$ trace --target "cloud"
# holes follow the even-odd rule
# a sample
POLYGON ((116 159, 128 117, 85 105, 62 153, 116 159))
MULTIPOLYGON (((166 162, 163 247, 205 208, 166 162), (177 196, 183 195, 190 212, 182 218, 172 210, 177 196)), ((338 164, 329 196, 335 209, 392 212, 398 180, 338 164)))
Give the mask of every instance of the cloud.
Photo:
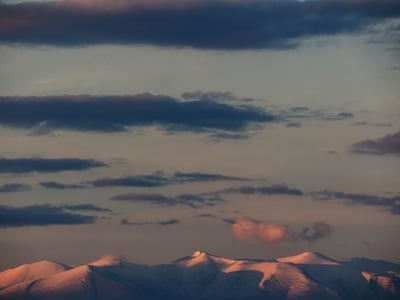
POLYGON ((162 226, 172 225, 180 223, 180 220, 176 219, 168 219, 170 220, 159 221, 156 223, 162 226))
POLYGON ((364 140, 359 142, 352 145, 352 153, 365 154, 377 155, 392 154, 400 154, 400 132, 395 132, 397 133, 387 135, 383 137, 379 138, 375 140, 364 140))
POLYGON ((195 172, 176 172, 172 175, 171 180, 174 181, 182 183, 194 182, 209 181, 245 181, 250 180, 252 179, 240 178, 242 177, 229 176, 218 174, 205 173, 195 172))
POLYGON ((318 240, 322 238, 328 237, 331 235, 332 231, 331 226, 324 222, 316 222, 311 225, 312 226, 306 227, 304 227, 298 236, 298 239, 302 241, 306 241, 313 242, 318 240))
POLYGON ((65 184, 53 181, 50 181, 46 182, 40 182, 39 185, 45 188, 50 189, 55 189, 59 190, 68 189, 76 189, 83 188, 86 186, 75 184, 65 184))
POLYGON ((302 228, 298 233, 287 225, 274 222, 260 222, 254 219, 246 217, 239 217, 234 219, 223 219, 226 223, 231 224, 231 227, 234 238, 240 241, 245 241, 250 239, 254 239, 269 244, 278 244, 281 242, 314 242, 323 238, 326 238, 330 236, 332 231, 330 225, 323 222, 314 222, 311 226, 302 228))
POLYGON ((340 112, 342 113, 338 113, 335 115, 331 115, 324 117, 325 120, 330 121, 343 120, 350 119, 354 117, 354 114, 349 112, 340 112))
POLYGON ((255 106, 236 106, 228 104, 202 100, 190 101, 183 101, 167 96, 157 96, 146 93, 143 94, 124 96, 58 96, 36 97, 0 97, 0 125, 16 128, 29 129, 35 128, 40 124, 46 123, 46 128, 65 130, 71 130, 105 132, 124 132, 131 126, 141 127, 146 126, 158 126, 169 132, 178 132, 185 131, 218 133, 219 131, 240 132, 247 130, 252 123, 262 123, 278 121, 277 117, 255 106))
POLYGON ((0 186, 0 193, 3 192, 15 192, 28 191, 32 189, 32 187, 31 186, 27 184, 17 183, 8 183, 10 184, 5 184, 2 186, 0 186))
POLYGON ((264 186, 259 187, 247 186, 238 187, 225 189, 224 190, 216 191, 215 194, 229 194, 233 193, 245 195, 252 195, 256 194, 263 195, 271 195, 280 194, 296 196, 301 196, 305 193, 302 191, 298 189, 290 188, 286 185, 282 184, 278 185, 264 186))
POLYGON ((123 218, 121 218, 120 223, 122 225, 137 226, 148 224, 149 223, 137 222, 132 222, 127 219, 123 218))
POLYGON ((180 220, 173 218, 166 220, 157 221, 153 222, 147 221, 149 222, 132 222, 127 219, 123 218, 120 220, 120 224, 123 225, 134 226, 151 225, 155 224, 156 225, 165 226, 177 224, 181 222, 180 220))
POLYGON ((146 202, 154 205, 165 206, 177 206, 179 205, 197 209, 198 208, 214 206, 219 203, 224 201, 221 197, 217 196, 210 196, 191 194, 183 194, 172 197, 166 196, 160 194, 154 193, 129 193, 117 195, 111 198, 111 200, 119 201, 140 202, 146 202))
POLYGON ((236 240, 242 241, 250 239, 256 239, 268 243, 278 243, 284 241, 288 241, 293 240, 293 234, 288 226, 276 223, 268 222, 259 222, 253 219, 245 217, 239 217, 235 219, 235 222, 231 226, 232 232, 236 240))
POLYGON ((226 102, 230 102, 239 99, 231 92, 221 92, 215 91, 207 92, 199 91, 195 91, 193 92, 186 92, 181 94, 181 97, 186 100, 202 100, 213 101, 226 102))
POLYGON ((286 124, 287 127, 300 127, 303 125, 297 121, 298 119, 302 120, 307 119, 312 119, 324 121, 339 121, 352 119, 354 116, 354 114, 350 112, 337 112, 330 110, 317 110, 302 106, 292 107, 282 109, 278 109, 275 113, 281 120, 289 121, 286 124))
POLYGON ((54 181, 41 182, 38 184, 44 188, 61 190, 66 189, 74 189, 94 187, 100 188, 105 187, 157 187, 175 184, 182 184, 200 182, 225 181, 260 181, 264 179, 250 178, 245 178, 212 173, 192 172, 183 172, 165 173, 161 171, 157 171, 151 174, 143 174, 112 178, 108 177, 96 179, 91 181, 82 182, 78 184, 70 184, 54 181))
POLYGON ((346 204, 353 205, 358 205, 373 206, 382 207, 389 211, 393 214, 400 214, 400 196, 388 197, 379 196, 366 194, 355 194, 339 192, 335 191, 324 190, 322 191, 310 193, 312 194, 316 200, 326 201, 331 200, 343 200, 346 204))
POLYGON ((297 128, 302 127, 302 123, 298 122, 289 122, 286 124, 286 128, 287 127, 297 128))
POLYGON ((0 158, 0 173, 20 173, 39 172, 48 173, 52 172, 73 171, 81 171, 86 170, 91 168, 102 167, 107 166, 107 164, 96 160, 90 159, 66 158, 53 159, 47 158, 0 158))
POLYGON ((15 207, 0 205, 0 227, 11 227, 34 226, 64 225, 91 224, 96 222, 97 216, 83 215, 75 213, 66 212, 64 208, 45 204, 46 205, 35 205, 20 207, 15 207))
POLYGON ((212 214, 206 213, 202 213, 204 214, 198 214, 194 216, 197 218, 209 218, 214 219, 218 216, 212 214))
POLYGON ((91 184, 96 187, 114 187, 118 186, 129 187, 153 187, 162 186, 167 184, 163 177, 142 175, 138 175, 136 176, 129 176, 117 178, 103 178, 92 181, 91 184))
POLYGON ((64 0, 53 2, 23 3, 15 5, 0 4, 0 42, 11 44, 33 44, 63 46, 79 46, 101 44, 144 44, 171 47, 188 47, 202 49, 241 50, 242 49, 291 49, 299 46, 302 39, 323 36, 357 33, 368 30, 371 26, 400 16, 400 3, 396 0, 383 0, 379 1, 367 0, 346 0, 328 1, 324 0, 306 1, 285 0, 281 1, 212 1, 194 0, 186 1, 174 0, 170 1, 160 0, 121 0, 117 1, 93 0, 64 0))
POLYGON ((391 127, 394 125, 390 123, 372 123, 365 121, 359 121, 361 122, 356 122, 351 125, 356 126, 367 126, 384 127, 391 127))
POLYGON ((247 134, 239 133, 234 133, 220 132, 218 133, 212 134, 209 136, 212 141, 229 140, 243 140, 251 138, 251 135, 247 134))
POLYGON ((147 175, 139 175, 129 176, 114 178, 101 178, 88 183, 96 187, 111 187, 115 186, 144 187, 155 187, 168 185, 173 184, 181 184, 198 182, 221 181, 250 181, 256 179, 250 179, 237 177, 218 174, 195 172, 176 172, 172 174, 167 174, 160 171, 155 172, 155 173, 147 175))
POLYGON ((71 211, 86 211, 105 212, 113 212, 109 209, 108 209, 100 207, 90 204, 66 204, 61 206, 59 206, 63 209, 71 211))

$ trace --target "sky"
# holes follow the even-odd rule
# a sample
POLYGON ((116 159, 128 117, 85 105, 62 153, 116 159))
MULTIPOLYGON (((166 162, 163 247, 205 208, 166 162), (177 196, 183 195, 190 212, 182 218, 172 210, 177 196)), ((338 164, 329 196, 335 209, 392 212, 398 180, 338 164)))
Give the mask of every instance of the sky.
POLYGON ((132 262, 150 264, 167 263, 200 250, 224 257, 265 259, 290 255, 304 251, 318 251, 335 258, 364 257, 400 262, 400 164, 400 3, 396 0, 263 0, 185 0, 118 0, 0 1, 0 185, 0 270, 43 259, 51 259, 70 264, 84 263, 110 253, 123 256, 132 262))

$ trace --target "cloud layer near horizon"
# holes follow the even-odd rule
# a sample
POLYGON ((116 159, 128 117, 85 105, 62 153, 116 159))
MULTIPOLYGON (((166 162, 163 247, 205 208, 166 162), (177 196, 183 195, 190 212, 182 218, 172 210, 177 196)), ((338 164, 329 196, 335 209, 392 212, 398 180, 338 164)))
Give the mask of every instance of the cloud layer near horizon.
POLYGON ((372 25, 400 15, 400 3, 396 0, 386 0, 374 1, 370 0, 302 1, 289 0, 275 1, 208 1, 194 0, 186 1, 174 0, 170 1, 160 0, 121 0, 117 1, 95 0, 65 0, 52 2, 23 3, 15 5, 0 4, 0 42, 5 43, 41 44, 63 46, 77 46, 99 44, 147 44, 160 46, 189 47, 203 49, 221 49, 228 50, 269 48, 270 49, 287 49, 297 47, 302 38, 359 32, 367 29, 372 25))
POLYGON ((210 131, 214 133, 220 131, 243 131, 248 128, 251 123, 263 123, 277 121, 278 118, 258 107, 250 106, 237 106, 205 100, 183 101, 167 96, 157 96, 145 93, 137 95, 123 96, 90 96, 86 95, 76 96, 17 97, 0 97, 0 125, 16 128, 29 129, 37 129, 40 125, 41 130, 48 130, 54 129, 105 132, 118 132, 125 131, 131 126, 159 126, 169 132, 183 131, 200 132, 210 131))

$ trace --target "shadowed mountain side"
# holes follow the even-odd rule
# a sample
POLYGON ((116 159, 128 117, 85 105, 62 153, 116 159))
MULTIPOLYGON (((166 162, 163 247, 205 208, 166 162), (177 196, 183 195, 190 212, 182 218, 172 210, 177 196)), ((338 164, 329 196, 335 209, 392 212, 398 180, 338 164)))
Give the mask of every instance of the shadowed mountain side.
MULTIPOLYGON (((354 260, 349 263, 334 260, 319 253, 307 252, 298 255, 267 261, 263 260, 231 259, 216 256, 197 250, 193 255, 182 258, 170 264, 149 266, 130 263, 110 255, 91 263, 51 274, 51 268, 46 268, 48 272, 41 278, 35 275, 31 280, 24 281, 25 275, 21 267, 0 272, 0 278, 7 273, 19 271, 19 276, 22 280, 0 290, 0 299, 117 299, 126 300, 131 299, 152 300, 156 299, 177 300, 256 300, 260 299, 285 300, 289 299, 308 300, 330 299, 335 300, 372 300, 399 299, 399 282, 400 274, 393 271, 377 273, 360 271, 358 265, 354 266, 354 260)), ((370 270, 387 270, 388 262, 367 260, 370 262, 370 270)), ((35 264, 30 264, 28 269, 35 269, 35 264)), ((400 266, 393 264, 396 271, 400 266)))

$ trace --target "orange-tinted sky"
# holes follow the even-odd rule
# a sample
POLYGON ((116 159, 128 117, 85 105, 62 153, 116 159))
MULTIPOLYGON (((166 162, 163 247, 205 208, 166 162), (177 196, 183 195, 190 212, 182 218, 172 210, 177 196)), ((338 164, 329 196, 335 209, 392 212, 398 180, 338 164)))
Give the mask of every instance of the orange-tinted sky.
POLYGON ((107 253, 121 254, 136 262, 149 263, 167 262, 199 249, 222 256, 260 258, 283 256, 306 250, 319 251, 335 257, 365 256, 399 262, 400 191, 399 186, 400 121, 399 8, 397 1, 331 1, 317 9, 309 2, 284 1, 279 5, 269 2, 222 1, 214 4, 191 1, 150 6, 140 5, 141 1, 121 1, 117 10, 97 10, 103 1, 94 1, 83 9, 68 2, 26 5, 0 4, 8 14, 0 14, 0 215, 0 269, 45 258, 71 263, 80 263, 107 253), (281 14, 280 19, 253 20, 256 11, 281 14), (7 20, 12 16, 28 21, 22 29, 11 26, 7 20), (79 25, 70 24, 68 15, 86 17, 79 25), (48 25, 33 26, 38 19, 48 25), (325 18, 334 12, 336 20, 325 18), (40 12, 31 9, 42 4, 40 12))

